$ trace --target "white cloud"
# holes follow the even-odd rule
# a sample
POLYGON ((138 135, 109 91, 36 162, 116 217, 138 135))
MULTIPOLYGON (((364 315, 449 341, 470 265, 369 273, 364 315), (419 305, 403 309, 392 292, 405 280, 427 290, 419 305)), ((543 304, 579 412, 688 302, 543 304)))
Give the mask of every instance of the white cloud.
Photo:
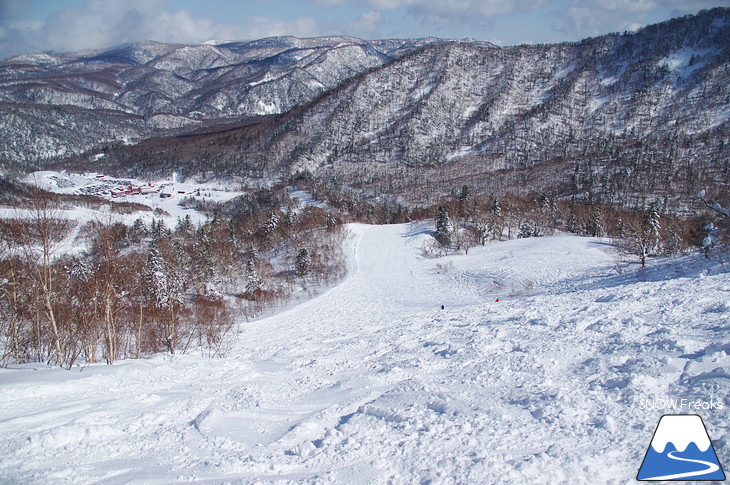
POLYGON ((374 8, 379 9, 386 10, 390 10, 398 8, 405 5, 410 5, 416 2, 415 1, 409 0, 367 0, 366 2, 374 8))
POLYGON ((8 18, 17 16, 22 14, 28 11, 31 7, 31 0, 0 0, 0 18, 8 18))
POLYGON ((309 3, 316 7, 323 8, 334 7, 339 6, 345 4, 345 0, 308 0, 308 4, 309 3))
POLYGON ((170 13, 165 10, 167 2, 159 0, 129 0, 122 2, 111 0, 86 0, 82 6, 61 9, 53 13, 43 22, 26 23, 8 22, 4 26, 8 32, 8 50, 25 51, 53 50, 58 52, 105 48, 120 43, 152 39, 162 41, 178 42, 203 39, 216 28, 212 21, 205 19, 194 19, 189 12, 182 10, 170 13))
POLYGON ((207 18, 195 18, 188 10, 170 10, 171 3, 164 0, 86 0, 82 6, 58 10, 49 16, 45 22, 26 24, 8 22, 0 23, 5 32, 0 39, 0 48, 10 55, 22 52, 53 50, 59 52, 101 49, 128 42, 152 40, 164 42, 194 43, 212 39, 249 39, 279 35, 313 36, 318 34, 319 28, 318 21, 313 17, 307 16, 285 21, 272 17, 262 16, 245 19, 236 23, 220 23, 207 18))
POLYGON ((256 17, 253 22, 242 27, 243 30, 237 38, 257 38, 286 35, 305 37, 317 35, 319 31, 319 22, 313 17, 301 17, 291 21, 285 21, 272 17, 256 17))
POLYGON ((384 21, 383 15, 377 11, 370 11, 363 14, 359 17, 348 24, 349 31, 356 34, 372 32, 378 30, 382 25, 384 21))
POLYGON ((496 16, 530 11, 542 7, 548 0, 513 0, 509 1, 499 0, 365 0, 368 4, 375 8, 387 10, 403 7, 407 7, 412 14, 429 20, 456 23, 474 20, 479 21, 490 20, 496 16))
MULTIPOLYGON (((0 0, 0 58, 23 52, 53 50, 57 52, 107 48, 121 43, 150 40, 166 42, 195 43, 210 39, 239 40, 281 35, 312 36, 327 32, 350 33, 354 35, 378 35, 386 24, 391 26, 391 36, 406 31, 415 36, 442 35, 450 36, 464 32, 483 34, 499 22, 508 22, 515 26, 515 37, 540 37, 534 41, 577 39, 613 31, 634 30, 637 26, 715 6, 718 0, 344 0, 306 0, 307 10, 300 10, 302 17, 283 19, 286 15, 273 9, 281 9, 282 2, 261 0, 257 3, 256 16, 220 21, 195 15, 172 0, 83 0, 83 4, 59 9, 43 20, 27 20, 32 0, 0 0), (544 31, 520 31, 519 22, 533 26, 540 22, 547 27, 544 31), (404 24, 403 12, 407 12, 410 22, 408 26, 404 24), (534 16, 539 8, 541 17, 538 21, 534 16), (269 5, 271 13, 260 7, 269 5), (343 17, 352 21, 332 20, 343 17)), ((212 9, 223 9, 223 3, 214 2, 212 9)))
POLYGON ((584 37, 603 34, 610 32, 633 31, 649 23, 661 21, 651 15, 659 11, 675 11, 675 15, 681 15, 680 12, 689 13, 694 13, 703 8, 711 8, 716 5, 716 1, 712 0, 573 0, 562 22, 568 26, 565 30, 573 33, 578 37, 584 37))

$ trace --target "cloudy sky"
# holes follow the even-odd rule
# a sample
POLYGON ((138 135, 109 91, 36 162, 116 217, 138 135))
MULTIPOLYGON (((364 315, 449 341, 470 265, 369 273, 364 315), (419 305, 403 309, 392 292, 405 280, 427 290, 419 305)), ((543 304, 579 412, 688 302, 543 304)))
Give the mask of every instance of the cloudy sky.
POLYGON ((576 40, 605 33, 628 30, 717 6, 730 6, 730 0, 250 0, 0 0, 0 59, 21 53, 48 51, 63 52, 105 48, 126 42, 152 40, 167 42, 194 43, 209 40, 241 40, 280 35, 308 36, 327 35, 349 35, 370 39, 418 37, 471 38, 489 41, 499 45, 576 40))

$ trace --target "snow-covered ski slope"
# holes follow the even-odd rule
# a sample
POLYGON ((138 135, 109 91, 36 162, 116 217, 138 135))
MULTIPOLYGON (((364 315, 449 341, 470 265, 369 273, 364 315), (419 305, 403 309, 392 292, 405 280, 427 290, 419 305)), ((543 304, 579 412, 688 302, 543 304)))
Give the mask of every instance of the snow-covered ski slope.
POLYGON ((340 483, 344 484, 481 483, 633 483, 660 416, 669 413, 701 414, 722 464, 730 463, 728 427, 730 412, 730 273, 727 268, 694 256, 652 261, 646 271, 621 263, 605 241, 568 235, 494 243, 462 255, 428 260, 421 255, 428 224, 385 226, 351 226, 349 277, 321 296, 269 318, 245 323, 223 359, 186 355, 87 367, 82 372, 30 367, 0 371, 0 482, 57 484, 188 483, 340 483), (675 398, 679 409, 658 409, 675 398))

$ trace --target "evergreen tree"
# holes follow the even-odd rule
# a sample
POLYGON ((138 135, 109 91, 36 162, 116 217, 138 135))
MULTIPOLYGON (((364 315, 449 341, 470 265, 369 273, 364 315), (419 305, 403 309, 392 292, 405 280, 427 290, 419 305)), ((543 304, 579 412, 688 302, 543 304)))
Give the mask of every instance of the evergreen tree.
POLYGON ((311 257, 307 249, 303 248, 298 251, 295 263, 295 271, 298 276, 306 276, 309 272, 311 268, 311 257))
POLYGON ((604 234, 604 226, 602 214, 600 208, 596 206, 594 206, 587 224, 586 229, 586 233, 591 236, 596 237, 602 237, 604 234))
POLYGON ((65 266, 66 270, 73 281, 77 281, 81 283, 87 283, 91 280, 94 273, 94 268, 87 257, 79 256, 73 256, 65 266))
POLYGON ((158 308, 166 308, 181 301, 184 288, 184 279, 179 269, 168 263, 162 255, 156 244, 151 244, 148 251, 148 256, 142 274, 144 284, 148 294, 154 304, 158 308))
POLYGON ((702 244, 704 251, 705 258, 709 258, 712 249, 720 243, 720 230, 711 222, 703 227, 706 234, 703 240, 702 244))
POLYGON ((158 241, 163 238, 171 237, 171 232, 166 226, 163 220, 157 220, 153 219, 151 223, 150 236, 153 241, 158 241))
POLYGON ((470 193, 469 188, 467 185, 462 186, 462 187, 460 195, 459 200, 461 203, 465 203, 469 201, 470 197, 470 193))
POLYGON ((625 243, 628 249, 639 257, 642 267, 644 267, 648 256, 655 253, 659 245, 660 237, 659 232, 660 226, 658 213, 653 205, 652 205, 639 217, 627 225, 625 243))
POLYGON ((279 221, 278 215, 274 212, 272 212, 265 223, 264 222, 263 231, 265 234, 269 234, 273 232, 277 229, 279 221))
POLYGON ((519 238, 528 238, 533 237, 534 234, 536 238, 537 236, 534 232, 532 225, 526 222, 524 223, 523 223, 517 236, 519 238))
POLYGON ((150 245, 142 276, 144 286, 150 306, 149 310, 156 325, 158 325, 162 333, 162 339, 170 353, 174 353, 177 346, 179 311, 182 301, 182 295, 184 288, 184 279, 181 272, 170 266, 164 258, 155 243, 150 245))
POLYGON ((176 227, 175 232, 179 234, 186 236, 192 234, 192 224, 191 219, 189 213, 183 218, 178 218, 177 226, 176 227))
POLYGON ((284 224, 289 228, 293 226, 297 223, 298 219, 297 214, 293 212, 291 208, 288 208, 287 211, 284 216, 284 224))
POLYGON ((493 215, 497 217, 501 217, 502 215, 502 209, 498 199, 494 198, 491 205, 490 210, 490 211, 493 215))
POLYGON ((146 294, 153 305, 159 308, 165 308, 168 304, 168 283, 166 267, 165 263, 156 245, 155 243, 149 246, 147 258, 142 274, 146 294))
POLYGON ((644 214, 642 227, 647 246, 647 251, 654 254, 657 250, 660 242, 660 235, 659 231, 661 227, 659 220, 659 215, 653 203, 644 214))
POLYGON ((216 268, 213 259, 212 248, 210 240, 207 234, 203 231, 198 231, 197 240, 195 243, 194 250, 192 257, 192 263, 195 275, 199 283, 207 293, 215 284, 217 279, 216 268))
POLYGON ((498 199, 494 197, 490 205, 489 213, 487 222, 492 232, 492 238, 494 239, 501 240, 503 229, 504 227, 502 213, 502 209, 498 199))
POLYGON ((129 237, 130 241, 138 243, 142 241, 142 239, 148 237, 149 233, 142 219, 138 217, 133 223, 131 227, 128 232, 129 237))
POLYGON ((437 238, 443 246, 447 246, 451 244, 451 236, 453 232, 453 226, 449 217, 448 213, 444 207, 440 205, 435 222, 437 238))
POLYGON ((566 227, 568 231, 574 233, 579 234, 581 230, 579 220, 577 213, 577 206, 573 197, 570 204, 568 214, 566 218, 566 227))
POLYGON ((723 240, 727 240, 727 235, 730 230, 730 210, 723 207, 720 203, 707 200, 705 190, 701 190, 697 195, 699 199, 705 206, 713 211, 716 216, 721 216, 721 219, 717 221, 720 226, 716 226, 712 221, 703 227, 706 234, 703 240, 703 245, 705 257, 709 258, 711 252, 713 248, 721 244, 723 240))
POLYGON ((245 283, 245 289, 247 294, 253 296, 256 291, 260 289, 262 282, 262 280, 257 271, 253 260, 249 259, 246 264, 244 273, 245 283))

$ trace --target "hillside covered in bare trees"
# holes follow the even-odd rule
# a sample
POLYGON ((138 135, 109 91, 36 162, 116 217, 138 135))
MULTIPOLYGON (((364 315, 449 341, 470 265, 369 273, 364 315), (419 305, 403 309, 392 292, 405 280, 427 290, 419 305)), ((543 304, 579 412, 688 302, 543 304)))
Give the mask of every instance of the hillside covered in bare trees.
MULTIPOLYGON (((504 47, 459 41, 431 43, 364 71, 285 113, 247 120, 246 126, 227 126, 178 137, 151 140, 134 146, 106 149, 103 168, 121 173, 164 175, 174 170, 193 178, 235 177, 249 181, 287 178, 305 173, 346 188, 363 199, 383 198, 410 206, 427 205, 467 183, 479 194, 544 193, 567 200, 573 199, 639 209, 654 203, 664 211, 686 213, 694 194, 703 189, 717 197, 726 197, 721 188, 728 185, 728 123, 730 10, 719 8, 647 27, 635 33, 614 34, 566 44, 504 47)), ((65 160, 62 164, 90 168, 84 157, 65 160)))

